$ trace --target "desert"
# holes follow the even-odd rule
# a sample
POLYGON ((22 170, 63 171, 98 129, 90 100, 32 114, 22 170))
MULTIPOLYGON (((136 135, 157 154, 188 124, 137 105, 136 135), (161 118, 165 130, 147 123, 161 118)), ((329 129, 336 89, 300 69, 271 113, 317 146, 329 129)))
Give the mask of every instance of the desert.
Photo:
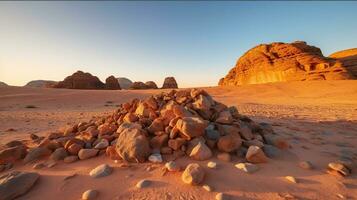
POLYGON ((272 200, 357 200, 357 44, 356 36, 357 2, 349 1, 100 1, 0 1, 0 200, 272 200))
MULTIPOLYGON (((357 85, 353 79, 344 81, 319 81, 263 84, 234 87, 230 86, 202 88, 216 100, 230 106, 236 106, 240 114, 245 115, 257 122, 263 122, 272 124, 274 131, 289 143, 289 149, 281 150, 279 155, 262 164, 258 164, 259 170, 251 174, 244 172, 234 166, 242 159, 232 153, 230 160, 218 158, 219 152, 215 152, 208 160, 193 162, 201 164, 206 173, 203 185, 210 187, 211 193, 201 186, 190 186, 181 181, 182 168, 180 172, 167 172, 163 174, 164 163, 128 163, 121 160, 115 161, 104 155, 100 155, 95 158, 68 163, 59 160, 56 165, 49 168, 33 169, 34 165, 43 161, 25 165, 20 161, 15 162, 12 170, 40 173, 40 177, 37 184, 27 193, 17 199, 80 199, 83 192, 89 189, 98 190, 98 199, 215 199, 216 194, 221 192, 234 199, 325 199, 356 198, 356 181, 354 173, 344 178, 326 173, 327 165, 344 157, 356 160, 356 114, 357 106, 356 97, 357 85), (87 174, 100 164, 107 164, 113 168, 113 172, 107 177, 94 179, 87 174), (141 180, 147 180, 151 182, 149 186, 140 189, 135 186, 141 180), (313 169, 304 169, 299 166, 304 161, 311 163, 313 169), (216 162, 217 169, 207 168, 207 162, 216 162), (293 176, 298 183, 290 183, 285 176, 293 176)), ((117 105, 127 102, 134 98, 144 99, 164 91, 168 92, 171 90, 78 90, 35 88, 7 87, 1 89, 1 144, 16 140, 30 140, 31 133, 40 137, 66 126, 90 120, 92 116, 105 116, 113 112, 117 105), (25 108, 32 104, 35 108, 25 108)), ((183 156, 174 161, 182 167, 194 161, 190 158, 183 156)))

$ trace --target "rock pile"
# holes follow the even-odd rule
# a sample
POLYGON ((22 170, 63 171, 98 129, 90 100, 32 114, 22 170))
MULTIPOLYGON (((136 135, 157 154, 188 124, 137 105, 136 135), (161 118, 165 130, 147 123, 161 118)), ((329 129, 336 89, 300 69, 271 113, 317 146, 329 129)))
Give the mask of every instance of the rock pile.
MULTIPOLYGON (((241 56, 235 65, 224 78, 220 79, 219 85, 234 85, 255 84, 271 82, 292 81, 326 80, 356 79, 357 71, 355 65, 356 57, 350 56, 345 56, 342 58, 341 53, 337 53, 328 57, 324 57, 320 49, 316 47, 306 44, 306 42, 298 41, 291 43, 285 43, 277 42, 269 44, 261 44, 251 49, 241 56)), ((352 50, 348 52, 348 55, 353 54, 352 50)))
POLYGON ((63 160, 69 163, 78 160, 88 159, 104 153, 112 159, 121 159, 131 162, 144 162, 148 160, 155 162, 163 162, 163 155, 171 155, 176 158, 185 155, 195 160, 206 160, 212 157, 218 151, 220 159, 230 161, 230 155, 244 156, 249 163, 263 163, 269 160, 264 147, 273 145, 277 148, 283 149, 289 146, 285 140, 275 134, 271 126, 265 123, 257 123, 245 116, 241 115, 235 107, 229 107, 216 101, 206 92, 200 89, 174 91, 158 94, 142 100, 134 99, 130 102, 121 104, 113 114, 100 118, 94 118, 88 122, 81 122, 72 126, 68 126, 57 132, 53 132, 42 138, 36 138, 38 144, 36 148, 29 149, 19 141, 14 141, 8 144, 0 152, 0 165, 23 159, 25 163, 31 163, 46 156, 54 161, 63 160))

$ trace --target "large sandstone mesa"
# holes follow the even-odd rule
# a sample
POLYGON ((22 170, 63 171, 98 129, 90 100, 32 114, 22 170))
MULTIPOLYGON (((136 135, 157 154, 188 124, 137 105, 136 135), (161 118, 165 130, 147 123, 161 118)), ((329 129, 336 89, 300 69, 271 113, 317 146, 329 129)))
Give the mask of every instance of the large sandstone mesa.
POLYGON ((163 84, 162 89, 172 88, 174 89, 178 88, 177 82, 176 81, 174 77, 166 77, 163 84))
POLYGON ((306 44, 306 42, 298 41, 299 42, 287 43, 278 42, 269 44, 262 44, 255 47, 246 52, 237 62, 234 68, 232 68, 226 76, 219 81, 218 85, 236 85, 255 84, 272 82, 293 81, 324 80, 331 80, 352 79, 356 78, 350 70, 340 60, 332 58, 324 57, 320 49, 306 44))
POLYGON ((55 85, 52 87, 58 88, 77 89, 104 89, 105 85, 104 83, 100 81, 98 77, 94 76, 89 73, 85 73, 81 71, 78 71, 76 72, 70 76, 66 77, 64 80, 59 82, 55 85))
POLYGON ((357 77, 357 48, 354 48, 350 49, 344 50, 337 52, 336 52, 330 55, 329 57, 335 59, 340 60, 345 68, 356 77, 357 77))

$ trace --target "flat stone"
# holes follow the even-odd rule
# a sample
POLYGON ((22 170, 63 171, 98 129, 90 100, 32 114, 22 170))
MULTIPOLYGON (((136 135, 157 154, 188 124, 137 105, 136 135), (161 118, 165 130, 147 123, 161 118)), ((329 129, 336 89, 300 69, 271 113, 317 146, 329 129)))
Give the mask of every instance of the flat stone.
POLYGON ((90 171, 89 175, 93 178, 98 178, 107 176, 111 174, 112 172, 112 168, 107 164, 103 164, 98 166, 97 167, 90 171))
POLYGON ((254 164, 248 163, 239 163, 235 165, 235 167, 247 173, 253 173, 259 170, 259 166, 258 166, 254 164))
POLYGON ((212 169, 216 169, 217 167, 217 163, 212 161, 211 161, 207 163, 207 167, 212 169))
POLYGON ((287 176, 284 178, 290 182, 294 183, 298 183, 297 179, 295 177, 291 176, 287 176))
POLYGON ((67 163, 71 163, 77 161, 79 159, 78 156, 68 156, 64 158, 64 162, 67 163))
POLYGON ((12 171, 12 172, 6 174, 0 175, 0 199, 3 200, 11 200, 16 198, 28 192, 33 186, 36 182, 40 176, 38 173, 33 173, 16 171, 12 171))
POLYGON ((144 179, 142 180, 140 180, 136 185, 136 187, 141 189, 142 188, 149 187, 147 186, 151 185, 151 181, 144 179))
POLYGON ((163 161, 161 154, 157 153, 150 155, 148 159, 150 162, 155 163, 162 163, 163 161))
POLYGON ((81 149, 78 154, 79 159, 83 160, 86 159, 93 157, 95 157, 97 155, 98 151, 97 149, 81 149))
POLYGON ((209 192, 213 191, 213 188, 210 186, 206 184, 202 186, 203 189, 209 192))

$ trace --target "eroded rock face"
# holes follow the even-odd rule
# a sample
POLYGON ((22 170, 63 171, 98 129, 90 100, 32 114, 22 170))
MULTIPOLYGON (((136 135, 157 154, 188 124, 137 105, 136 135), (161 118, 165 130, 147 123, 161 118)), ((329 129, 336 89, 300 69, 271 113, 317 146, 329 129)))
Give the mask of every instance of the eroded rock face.
POLYGON ((52 87, 58 88, 77 89, 104 89, 105 85, 105 84, 100 81, 98 77, 94 76, 89 73, 85 73, 81 71, 78 71, 76 72, 70 76, 66 77, 64 80, 59 82, 55 85, 52 87))
POLYGON ((105 83, 105 87, 106 89, 115 90, 120 90, 121 88, 119 83, 117 79, 113 76, 109 76, 106 80, 105 83))
POLYGON ((272 82, 293 81, 322 80, 351 79, 355 78, 349 70, 345 67, 343 62, 333 58, 324 57, 320 49, 316 47, 308 45, 304 42, 285 43, 280 43, 262 44, 255 47, 246 52, 237 62, 234 68, 232 68, 226 76, 219 81, 219 85, 236 85, 255 84, 272 82))
POLYGON ((335 59, 336 59, 342 62, 344 67, 356 78, 357 76, 357 48, 353 48, 351 49, 343 50, 332 54, 328 57, 335 59))
POLYGON ((163 84, 162 88, 165 89, 170 88, 174 88, 174 89, 178 88, 177 82, 176 81, 174 77, 166 77, 163 84))

